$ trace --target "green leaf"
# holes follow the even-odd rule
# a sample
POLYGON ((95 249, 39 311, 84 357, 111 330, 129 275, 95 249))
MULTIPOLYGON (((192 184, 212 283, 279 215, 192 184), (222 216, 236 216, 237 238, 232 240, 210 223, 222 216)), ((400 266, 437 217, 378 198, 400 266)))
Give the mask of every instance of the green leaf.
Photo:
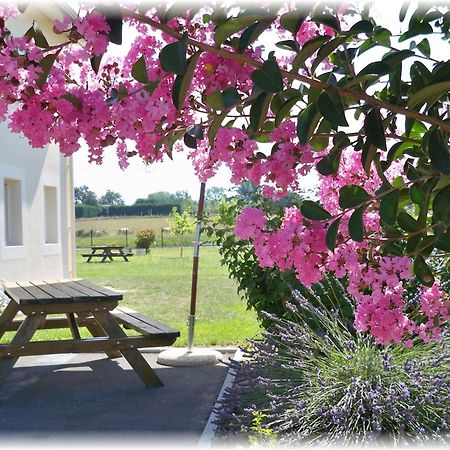
POLYGON ((350 184, 342 187, 339 194, 339 204, 342 209, 352 208, 356 206, 360 206, 368 201, 372 198, 363 188, 357 185, 350 184))
POLYGON ((445 252, 450 253, 450 231, 445 232, 447 233, 443 233, 439 235, 437 235, 435 240, 434 245, 436 248, 445 252))
POLYGON ((374 41, 382 45, 387 46, 389 47, 390 45, 392 34, 388 29, 384 28, 378 28, 376 32, 374 33, 373 38, 374 41))
POLYGON ((159 79, 151 81, 145 86, 145 91, 151 95, 158 86, 161 80, 159 79))
POLYGON ((304 145, 307 144, 318 123, 319 117, 318 109, 316 103, 309 104, 309 106, 299 113, 297 123, 297 133, 300 143, 304 145))
POLYGON ((432 84, 411 95, 408 100, 408 107, 412 109, 419 105, 423 103, 427 103, 431 106, 435 102, 444 95, 449 93, 450 87, 450 81, 445 81, 438 83, 432 84))
POLYGON ((212 148, 214 145, 215 138, 218 131, 227 115, 227 111, 225 111, 220 114, 215 116, 215 117, 211 123, 208 130, 208 136, 209 146, 212 148))
POLYGON ((429 133, 426 142, 428 145, 428 151, 430 158, 430 162, 433 167, 443 173, 450 175, 450 150, 444 138, 442 131, 434 127, 429 133))
POLYGON ((330 40, 330 36, 318 36, 310 40, 305 43, 300 51, 295 58, 292 65, 294 72, 298 72, 299 68, 303 66, 306 60, 312 56, 324 43, 330 40))
POLYGON ((187 67, 185 72, 182 76, 178 75, 177 79, 180 78, 180 82, 175 85, 175 82, 173 88, 172 97, 174 102, 174 106, 178 109, 180 109, 184 102, 189 88, 191 84, 198 60, 202 53, 202 51, 198 51, 189 58, 187 63, 187 67))
POLYGON ((63 98, 71 103, 77 110, 81 111, 82 109, 82 103, 80 99, 71 93, 67 93, 61 96, 61 98, 63 98))
POLYGON ((392 67, 388 64, 384 62, 381 61, 370 63, 365 67, 357 74, 357 78, 358 78, 364 75, 375 75, 382 76, 388 74, 392 71, 392 67))
POLYGON ((326 90, 321 93, 318 99, 317 104, 319 111, 323 116, 326 119, 335 127, 342 126, 349 126, 345 116, 343 103, 336 88, 331 86, 326 90))
POLYGON ((363 216, 365 209, 365 205, 356 209, 352 214, 349 220, 348 225, 348 229, 350 237, 354 240, 361 243, 364 239, 365 230, 363 222, 363 216))
POLYGON ((159 56, 160 63, 162 68, 167 72, 174 73, 178 75, 183 75, 187 68, 187 61, 186 57, 187 47, 187 33, 181 40, 167 45, 160 51, 159 56))
POLYGON ((441 221, 446 223, 450 223, 450 185, 449 185, 438 192, 435 197, 432 204, 433 210, 433 221, 441 221))
POLYGON ((231 36, 239 31, 243 30, 256 22, 261 21, 267 19, 267 13, 261 12, 263 13, 250 13, 229 19, 217 27, 216 32, 215 30, 214 40, 217 46, 221 45, 231 36))
POLYGON ((251 78, 255 85, 261 89, 262 91, 275 93, 283 90, 283 81, 280 69, 275 59, 269 59, 264 62, 261 68, 256 70, 251 73, 251 78))
POLYGON ((409 194, 412 202, 419 205, 425 200, 425 194, 422 188, 419 184, 414 184, 410 187, 409 194))
POLYGON ((394 225, 396 221, 398 208, 399 196, 399 192, 397 189, 391 192, 390 192, 382 197, 381 198, 379 211, 381 220, 385 223, 389 225, 394 225))
POLYGON ((420 227, 416 219, 415 219, 405 211, 401 210, 398 214, 397 218, 397 222, 400 227, 404 230, 408 232, 416 232, 420 230, 420 227))
POLYGON ((250 110, 250 120, 249 131, 255 132, 259 130, 261 126, 265 121, 272 97, 272 94, 268 93, 261 93, 256 99, 253 103, 250 110))
POLYGON ((231 87, 227 87, 222 93, 222 97, 223 103, 225 108, 229 109, 235 106, 241 102, 241 97, 237 90, 235 88, 231 87))
POLYGON ((218 89, 205 97, 204 102, 211 108, 215 110, 223 110, 225 109, 222 92, 221 93, 218 89))
POLYGON ((41 86, 46 82, 49 75, 51 69, 59 53, 59 50, 58 52, 44 56, 39 63, 39 65, 42 70, 36 82, 39 86, 41 86))
POLYGON ((330 218, 331 214, 327 211, 319 204, 316 202, 308 200, 304 200, 301 205, 300 210, 304 217, 308 219, 315 220, 326 220, 330 218))
POLYGON ((91 58, 90 63, 91 61, 91 66, 96 75, 98 73, 103 55, 103 54, 100 55, 96 55, 91 58))
POLYGON ((415 274, 423 285, 430 287, 434 284, 434 277, 424 258, 420 255, 415 258, 413 268, 414 266, 414 272, 415 274))
POLYGON ((187 133, 185 133, 183 139, 184 143, 187 147, 195 149, 197 148, 197 141, 194 137, 187 133))
POLYGON ((272 24, 275 19, 275 16, 270 16, 269 18, 257 22, 248 27, 242 34, 239 40, 238 51, 241 53, 245 51, 248 46, 255 42, 258 37, 272 24))
POLYGON ((341 37, 337 37, 323 45, 318 51, 317 56, 312 65, 311 70, 311 74, 313 74, 322 61, 332 53, 344 42, 345 42, 346 38, 341 37))
POLYGON ((327 247, 330 251, 334 252, 334 250, 336 245, 337 235, 341 219, 340 217, 333 222, 329 225, 326 235, 325 239, 327 247))
POLYGON ((364 127, 368 140, 374 145, 382 150, 386 150, 386 141, 384 128, 382 118, 380 112, 378 108, 373 108, 366 116, 364 122, 364 127))
POLYGON ((311 20, 318 23, 325 25, 335 30, 336 31, 340 31, 340 24, 338 19, 336 15, 328 14, 329 13, 325 13, 323 14, 319 14, 314 16, 311 20))
POLYGON ((308 15, 311 9, 307 7, 307 9, 303 8, 303 10, 296 10, 288 12, 284 14, 280 17, 280 23, 282 27, 286 30, 290 32, 295 36, 300 28, 300 27, 308 15))
POLYGON ((362 150, 361 159, 362 164, 365 171, 368 176, 370 176, 370 172, 372 164, 372 163, 375 159, 377 155, 377 148, 367 140, 364 145, 362 150))
POLYGON ((427 38, 424 38, 417 46, 421 53, 428 57, 430 56, 431 51, 430 44, 427 38))
POLYGON ((351 35, 355 35, 363 33, 364 34, 368 34, 372 33, 373 29, 373 26, 371 22, 367 20, 361 20, 353 25, 347 33, 351 35))
POLYGON ((277 47, 282 49, 297 52, 299 51, 299 47, 296 41, 292 40, 282 40, 284 41, 280 41, 275 44, 277 47))
POLYGON ((419 246, 419 245, 422 240, 423 236, 422 234, 418 234, 408 238, 406 244, 406 253, 408 256, 412 256, 415 252, 419 246))
POLYGON ((339 166, 341 154, 341 151, 332 151, 326 155, 317 163, 316 168, 319 173, 326 176, 332 175, 337 173, 339 166))
POLYGON ((25 34, 26 37, 27 35, 30 39, 34 39, 34 42, 37 47, 42 48, 48 48, 49 44, 45 36, 39 28, 35 27, 35 24, 30 27, 30 28, 25 34))
POLYGON ((133 65, 131 72, 131 76, 137 81, 143 84, 147 84, 149 82, 146 65, 144 55, 142 55, 133 65))
POLYGON ((202 140, 204 138, 203 127, 201 124, 196 124, 194 125, 188 126, 186 129, 186 133, 198 140, 202 140))
POLYGON ((404 60, 408 58, 416 56, 414 52, 410 50, 401 50, 397 51, 393 51, 389 53, 383 57, 382 62, 387 64, 392 68, 398 67, 401 63, 404 60))
POLYGON ((297 97, 290 98, 283 103, 276 114, 275 123, 276 126, 280 125, 283 120, 289 115, 292 108, 298 102, 300 95, 297 97))
POLYGON ((397 256, 403 256, 404 254, 403 249, 396 244, 394 243, 388 243, 383 245, 383 252, 386 254, 397 256))

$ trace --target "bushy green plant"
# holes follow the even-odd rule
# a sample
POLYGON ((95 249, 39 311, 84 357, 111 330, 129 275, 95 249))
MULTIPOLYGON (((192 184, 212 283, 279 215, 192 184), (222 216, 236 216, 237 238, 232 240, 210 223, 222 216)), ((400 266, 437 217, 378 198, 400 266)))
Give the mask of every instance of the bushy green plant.
MULTIPOLYGON (((234 235, 234 225, 236 217, 244 207, 250 203, 264 208, 271 216, 274 221, 278 220, 282 216, 283 208, 287 205, 285 201, 276 202, 262 197, 257 187, 246 185, 245 195, 241 194, 220 203, 217 209, 218 215, 212 220, 208 221, 205 229, 207 234, 214 237, 216 243, 219 247, 219 252, 221 256, 221 263, 227 267, 230 278, 236 280, 238 293, 246 300, 248 309, 254 309, 261 323, 265 328, 272 322, 264 312, 274 314, 279 317, 289 317, 290 312, 286 305, 291 299, 291 289, 301 290, 308 297, 308 292, 302 284, 297 279, 293 270, 288 270, 281 272, 276 268, 260 267, 252 245, 248 241, 239 239, 234 235)), ((340 286, 335 285, 333 278, 326 278, 323 283, 319 283, 313 286, 312 291, 320 294, 322 303, 331 309, 339 308, 343 317, 350 322, 353 313, 346 294, 340 286)), ((298 196, 290 199, 294 204, 298 204, 301 200, 298 196)), ((314 304, 316 298, 314 294, 309 300, 314 304)))
POLYGON ((156 236, 154 230, 150 228, 146 228, 140 230, 136 233, 135 242, 137 248, 145 248, 147 254, 149 252, 150 246, 154 244, 156 241, 156 236))
POLYGON ((264 429, 277 436, 279 443, 314 444, 336 443, 340 444, 372 442, 387 439, 391 442, 412 441, 445 440, 449 427, 450 376, 449 371, 450 353, 448 348, 449 338, 447 333, 440 345, 418 343, 411 348, 396 346, 383 347, 375 344, 372 336, 353 333, 336 312, 322 306, 315 306, 301 293, 295 292, 294 301, 286 305, 292 314, 290 320, 271 315, 272 325, 261 340, 254 340, 242 363, 232 363, 238 375, 232 389, 227 392, 218 409, 221 434, 255 437, 254 414, 264 415, 264 429), (305 313, 314 317, 321 327, 311 327, 303 318, 305 313))

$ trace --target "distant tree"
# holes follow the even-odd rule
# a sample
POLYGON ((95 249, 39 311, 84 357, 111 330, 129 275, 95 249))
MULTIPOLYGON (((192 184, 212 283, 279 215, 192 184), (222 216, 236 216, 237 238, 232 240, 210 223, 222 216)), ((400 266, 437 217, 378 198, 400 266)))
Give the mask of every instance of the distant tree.
POLYGON ((84 185, 79 187, 75 187, 74 191, 75 205, 83 205, 98 206, 99 202, 96 194, 88 186, 84 185))
POLYGON ((194 222, 189 210, 184 210, 181 215, 174 206, 170 215, 171 230, 176 236, 180 236, 181 249, 180 252, 180 257, 183 257, 183 248, 184 244, 183 239, 185 233, 191 233, 194 229, 194 222))
POLYGON ((160 192, 151 193, 145 198, 139 198, 135 201, 134 205, 144 204, 148 205, 152 205, 154 206, 164 204, 169 204, 178 205, 177 199, 175 195, 165 191, 158 191, 160 192))
POLYGON ((221 200, 225 198, 227 191, 227 189, 220 187, 212 187, 207 189, 206 188, 205 201, 205 208, 206 212, 210 214, 217 212, 217 208, 221 200))
POLYGON ((118 206, 122 206, 126 205, 121 194, 120 193, 109 190, 107 190, 105 194, 101 197, 100 196, 99 202, 101 205, 118 206))
POLYGON ((184 191, 178 191, 174 194, 176 199, 180 202, 180 204, 182 211, 192 211, 196 209, 197 203, 190 195, 186 190, 182 190, 184 191))

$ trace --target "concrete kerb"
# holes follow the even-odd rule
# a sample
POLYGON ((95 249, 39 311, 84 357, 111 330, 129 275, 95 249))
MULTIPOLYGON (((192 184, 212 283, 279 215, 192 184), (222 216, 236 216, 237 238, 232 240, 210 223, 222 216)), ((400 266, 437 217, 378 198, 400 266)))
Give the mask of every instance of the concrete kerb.
MULTIPOLYGON (((216 422, 218 418, 217 412, 212 411, 207 422, 200 438, 198 442, 197 446, 201 448, 211 448, 218 426, 216 422)), ((232 386, 234 382, 236 374, 230 367, 224 381, 222 387, 220 391, 213 407, 218 406, 220 402, 223 398, 226 390, 232 386)), ((232 359, 239 362, 242 358, 243 354, 240 349, 236 349, 232 359)))

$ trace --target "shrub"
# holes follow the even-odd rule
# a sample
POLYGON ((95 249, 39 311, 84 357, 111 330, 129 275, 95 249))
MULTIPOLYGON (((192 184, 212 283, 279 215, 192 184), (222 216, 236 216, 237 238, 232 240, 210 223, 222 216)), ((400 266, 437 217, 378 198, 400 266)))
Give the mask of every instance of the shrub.
POLYGON ((243 434, 257 440, 254 430, 255 417, 265 418, 258 426, 272 435, 276 435, 280 443, 299 444, 352 444, 377 441, 385 438, 396 441, 411 441, 444 440, 449 428, 450 375, 448 370, 450 359, 448 332, 440 344, 417 343, 411 348, 400 346, 381 347, 375 344, 373 338, 352 332, 338 314, 320 306, 315 306, 299 292, 295 292, 294 301, 287 305, 292 313, 292 320, 271 315, 272 326, 261 340, 253 340, 249 349, 245 351, 246 358, 242 364, 232 363, 237 373, 234 387, 227 392, 218 410, 221 434, 230 433, 238 436, 243 434), (321 325, 321 333, 302 319, 304 313, 313 316, 321 325))
MULTIPOLYGON (((291 289, 301 290, 305 295, 309 295, 297 278, 293 269, 282 272, 273 266, 269 268, 260 266, 252 245, 248 241, 239 239, 234 235, 234 223, 237 215, 245 205, 245 200, 234 198, 218 204, 218 215, 215 219, 208 222, 205 228, 207 234, 214 237, 214 241, 219 247, 219 253, 221 257, 221 263, 227 267, 230 278, 236 280, 238 293, 246 300, 248 309, 254 309, 263 327, 269 327, 271 322, 268 315, 261 312, 274 314, 279 317, 288 317, 292 314, 286 306, 292 298, 291 289)), ((318 294, 323 305, 332 308, 340 308, 343 316, 349 320, 354 315, 343 285, 336 286, 334 278, 327 277, 323 283, 316 283, 311 290, 316 293, 310 297, 310 300, 314 305, 318 294)), ((254 193, 250 200, 257 201, 273 214, 274 220, 280 216, 285 204, 265 199, 254 193)))
POLYGON ((148 253, 150 246, 154 244, 156 242, 156 238, 154 230, 150 228, 145 228, 147 229, 142 229, 137 231, 135 239, 136 247, 139 248, 144 248, 146 249, 146 253, 148 253))

